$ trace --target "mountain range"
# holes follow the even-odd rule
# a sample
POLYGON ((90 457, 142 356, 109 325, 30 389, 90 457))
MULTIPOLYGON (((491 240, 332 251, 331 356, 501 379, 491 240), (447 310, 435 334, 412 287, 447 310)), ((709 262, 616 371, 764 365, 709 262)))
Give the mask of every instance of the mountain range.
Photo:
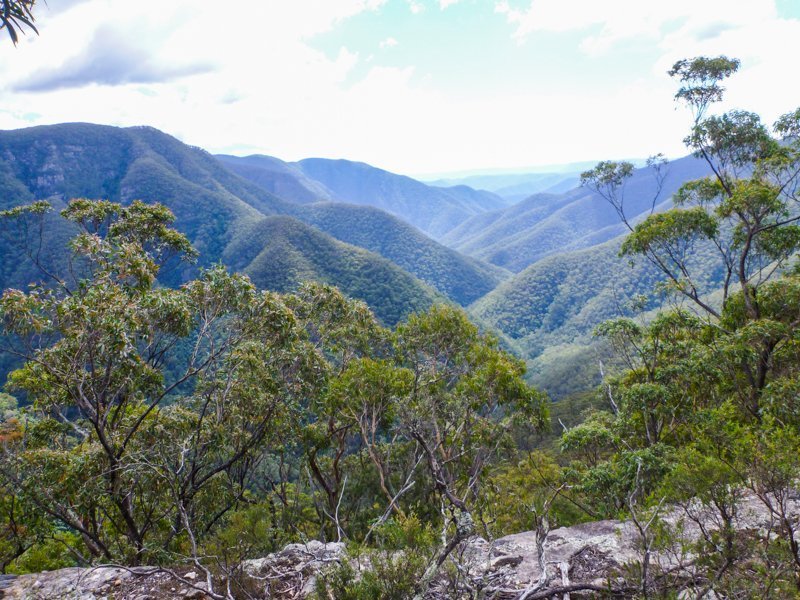
MULTIPOLYGON (((220 262, 251 277, 260 287, 282 291, 294 290, 303 280, 315 280, 339 286, 347 295, 366 301, 384 323, 391 325, 436 302, 453 302, 464 306, 476 321, 497 333, 503 342, 528 361, 534 380, 557 397, 591 386, 598 379, 585 352, 591 352, 591 330, 600 322, 619 313, 630 297, 651 290, 659 275, 645 265, 631 266, 617 255, 624 228, 611 206, 586 188, 558 189, 577 182, 577 173, 545 173, 523 179, 498 175, 468 180, 493 189, 476 189, 457 179, 427 184, 362 163, 314 158, 291 163, 270 156, 214 156, 149 127, 119 128, 86 124, 66 124, 0 132, 0 209, 36 199, 50 199, 57 208, 73 197, 102 198, 127 203, 135 199, 166 204, 176 216, 175 226, 187 236, 200 254, 199 264, 169 273, 164 283, 177 284, 196 274, 196 269, 220 262), (516 203, 513 193, 524 194, 534 185, 550 186, 516 203)), ((25 286, 37 276, 26 266, 15 239, 0 239, 0 287, 25 286)), ((626 189, 626 212, 634 221, 652 209, 655 184, 647 169, 637 169, 626 189)), ((706 175, 703 163, 691 157, 672 162, 656 208, 670 207, 669 197, 684 181, 706 175)), ((63 246, 70 234, 64 223, 53 218, 45 254, 57 267, 63 267, 63 246)), ((710 272, 707 286, 713 290, 715 276, 710 272)))

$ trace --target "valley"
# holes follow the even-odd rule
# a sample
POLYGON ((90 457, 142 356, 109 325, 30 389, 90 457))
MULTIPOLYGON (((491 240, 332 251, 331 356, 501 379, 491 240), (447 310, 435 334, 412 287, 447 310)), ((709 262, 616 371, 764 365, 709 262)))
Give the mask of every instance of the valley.
MULTIPOLYGON (((86 124, 69 124, 0 132, 0 187, 5 209, 37 198, 62 203, 73 196, 130 203, 134 199, 165 204, 175 215, 177 229, 187 235, 200 256, 200 263, 161 275, 172 286, 193 277, 197 268, 220 262, 247 275, 261 288, 284 292, 296 289, 305 280, 337 285, 346 295, 365 301, 385 324, 391 325, 438 302, 449 301, 467 308, 474 319, 498 335, 506 346, 529 363, 532 380, 556 398, 590 389, 599 382, 599 373, 584 360, 594 352, 593 328, 607 319, 626 314, 631 298, 648 293, 663 275, 641 263, 632 266, 616 255, 625 229, 612 208, 598 194, 578 185, 576 174, 537 174, 466 179, 495 188, 495 192, 470 188, 458 180, 432 186, 364 164, 338 160, 310 159, 291 164, 268 156, 214 156, 149 127, 123 129, 86 124), (516 185, 516 189, 559 186, 574 186, 561 192, 538 192, 516 202, 497 193, 516 185), (584 373, 564 386, 564 368, 573 368, 584 373)), ((647 168, 637 169, 627 188, 627 209, 634 222, 656 202, 660 211, 670 207, 670 196, 684 182, 708 174, 706 163, 690 157, 671 162, 658 197, 654 178, 647 168)), ((5 259, 0 281, 3 287, 23 285, 32 274, 5 259)), ((68 232, 63 230, 49 240, 43 256, 57 266, 68 232)), ((6 243, 2 256, 14 256, 11 246, 6 243)), ((656 307, 659 298, 650 298, 645 308, 656 307)))
POLYGON ((208 0, 0 0, 0 600, 800 600, 800 107, 800 85, 791 66, 800 54, 800 13, 790 0, 598 3, 587 0, 318 0, 215 2, 208 0))

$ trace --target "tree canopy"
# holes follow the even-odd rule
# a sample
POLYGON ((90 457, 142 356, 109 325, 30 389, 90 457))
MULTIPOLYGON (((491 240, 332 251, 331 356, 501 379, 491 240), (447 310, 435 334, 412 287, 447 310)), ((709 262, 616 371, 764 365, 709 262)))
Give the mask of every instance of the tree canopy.
POLYGON ((38 32, 34 24, 33 8, 36 0, 2 0, 0 7, 0 30, 5 29, 14 45, 18 44, 19 36, 27 28, 37 33, 38 32))

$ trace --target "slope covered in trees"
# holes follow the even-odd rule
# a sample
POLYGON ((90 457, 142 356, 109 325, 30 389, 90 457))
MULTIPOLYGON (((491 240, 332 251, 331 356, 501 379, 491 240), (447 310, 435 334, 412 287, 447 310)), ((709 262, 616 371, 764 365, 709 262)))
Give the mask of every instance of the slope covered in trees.
POLYGON ((253 155, 245 157, 226 155, 216 155, 217 159, 228 169, 274 194, 289 201, 300 203, 308 203, 333 200, 333 194, 320 183, 309 178, 296 166, 273 157, 261 155, 253 155))
MULTIPOLYGON (((274 195, 257 185, 229 171, 207 152, 187 146, 156 129, 139 127, 125 129, 85 124, 68 124, 0 132, 0 185, 5 209, 33 199, 51 198, 57 203, 72 197, 102 198, 127 204, 134 200, 161 202, 175 214, 177 228, 187 236, 199 254, 198 264, 164 271, 162 279, 176 285, 197 273, 197 268, 223 261, 244 268, 250 263, 237 258, 229 246, 240 242, 245 232, 250 232, 265 216, 291 213, 297 205, 274 195)), ((301 282, 301 274, 340 286, 354 297, 369 301, 381 319, 393 324, 403 315, 429 305, 434 293, 417 279, 374 254, 332 240, 297 223, 285 227, 299 234, 290 240, 282 236, 280 243, 292 249, 288 256, 275 255, 275 265, 262 264, 254 271, 259 282, 277 285, 282 290, 301 282), (377 278, 373 287, 354 274, 361 265, 377 278), (286 267, 313 264, 315 268, 296 269, 280 274, 279 266, 286 267)), ((23 286, 35 279, 35 273, 21 258, 14 239, 2 237, 3 286, 23 286)), ((73 231, 64 223, 59 223, 48 238, 40 258, 63 270, 64 244, 73 231)), ((255 238, 264 244, 262 258, 277 248, 279 241, 262 236, 255 238)))
MULTIPOLYGON (((464 253, 516 272, 549 255, 567 250, 584 248, 607 241, 622 234, 625 230, 614 210, 604 202, 598 193, 583 187, 577 187, 563 194, 537 194, 506 209, 478 215, 464 222, 443 237, 443 243, 464 253)), ((685 181, 706 175, 710 170, 705 163, 692 156, 671 162, 666 168, 663 182, 659 183, 650 168, 637 169, 626 187, 627 206, 631 219, 644 214, 651 208, 654 199, 660 204, 669 198, 685 181)))
POLYGON ((259 220, 239 230, 223 254, 224 263, 237 272, 245 273, 260 288, 284 292, 296 290, 304 282, 313 281, 337 286, 345 295, 365 301, 385 324, 394 325, 412 313, 425 310, 436 301, 446 301, 446 298, 388 260, 368 251, 341 242, 291 217, 275 216, 259 220))
POLYGON ((342 241, 374 252, 390 260, 457 303, 466 306, 492 290, 510 274, 502 269, 463 255, 434 241, 400 219, 373 207, 334 203, 320 203, 297 208, 293 211, 297 218, 342 241))
MULTIPOLYGON (((540 260, 501 284, 470 307, 470 313, 477 319, 501 332, 521 355, 529 359, 534 381, 556 397, 562 397, 567 393, 589 389, 599 380, 599 370, 593 347, 593 329, 606 320, 640 311, 651 311, 674 301, 668 294, 652 292, 668 278, 652 264, 619 256, 622 237, 586 249, 564 252, 540 260), (582 372, 580 377, 569 376, 569 370, 582 372)), ((707 243, 697 248, 690 261, 698 274, 701 294, 713 294, 723 283, 722 267, 714 260, 713 250, 707 243)))
POLYGON ((332 200, 378 207, 402 218, 437 240, 459 224, 474 215, 503 206, 502 200, 489 192, 480 192, 464 186, 441 188, 429 186, 408 177, 394 174, 365 164, 343 160, 306 159, 296 163, 306 176, 323 184, 333 195, 332 200))

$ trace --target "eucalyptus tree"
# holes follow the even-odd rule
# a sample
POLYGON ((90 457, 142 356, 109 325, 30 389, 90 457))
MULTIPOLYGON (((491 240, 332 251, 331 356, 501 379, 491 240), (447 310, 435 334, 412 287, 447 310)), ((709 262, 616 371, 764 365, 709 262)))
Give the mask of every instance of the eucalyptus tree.
MULTIPOLYGON (((227 512, 242 502, 264 452, 293 415, 300 398, 313 392, 318 357, 308 345, 293 313, 276 294, 258 291, 246 278, 215 267, 176 290, 157 285, 159 268, 177 254, 190 259, 194 253, 185 237, 170 227, 173 216, 165 207, 137 202, 125 207, 106 201, 72 200, 61 215, 77 229, 70 248, 75 257, 71 277, 53 277, 26 290, 6 290, 0 300, 0 317, 8 345, 4 348, 26 362, 10 375, 10 387, 30 401, 35 418, 21 425, 19 439, 5 447, 0 467, 0 475, 42 513, 81 536, 88 560, 116 560, 134 564, 146 560, 159 560, 209 532, 227 512)), ((44 202, 8 210, 4 217, 25 222, 41 221, 51 209, 44 202)))
POLYGON ((19 35, 26 27, 37 33, 39 33, 34 25, 34 19, 33 10, 36 0, 1 0, 0 5, 0 30, 5 29, 7 32, 13 44, 17 44, 19 40, 19 35))
MULTIPOLYGON (((714 58, 701 57, 677 61, 669 73, 682 84, 675 97, 690 108, 694 120, 685 142, 694 155, 707 163, 713 175, 685 183, 673 197, 675 207, 660 213, 653 212, 635 225, 624 211, 624 186, 634 170, 623 163, 602 163, 582 176, 583 183, 601 193, 631 230, 621 247, 621 256, 644 257, 662 270, 671 290, 686 298, 718 327, 730 334, 766 317, 760 292, 763 286, 787 269, 800 247, 800 109, 786 114, 769 129, 755 113, 739 110, 710 115, 711 108, 724 97, 723 81, 738 71, 740 61, 722 56, 714 58), (710 297, 707 278, 709 266, 719 287, 719 303, 710 297), (711 250, 711 262, 696 260, 699 249, 711 250), (730 319, 730 311, 743 312, 743 318, 730 319)), ((773 335, 751 336, 749 350, 736 367, 746 378, 747 397, 743 405, 757 419, 760 409, 760 398, 769 379, 773 353, 789 339, 773 327, 773 335)))
MULTIPOLYGON (((659 213, 653 209, 637 222, 626 211, 625 189, 634 169, 625 163, 606 162, 583 174, 583 183, 596 191, 615 210, 630 231, 621 245, 621 256, 643 257, 662 271, 667 288, 685 300, 683 308, 644 320, 618 319, 601 325, 596 332, 607 340, 626 368, 605 381, 612 414, 597 415, 562 437, 562 448, 576 459, 569 470, 575 485, 599 512, 626 512, 636 518, 643 506, 672 502, 688 522, 701 526, 710 519, 717 525, 703 529, 700 541, 688 546, 700 559, 661 575, 643 568, 639 585, 643 595, 655 594, 667 579, 696 596, 749 588, 756 597, 794 593, 800 580, 800 547, 788 500, 800 484, 796 456, 800 417, 800 282, 796 260, 800 238, 800 110, 787 113, 768 128, 757 114, 739 109, 712 115, 713 106, 724 98, 723 82, 738 70, 740 61, 723 57, 679 60, 668 73, 681 83, 675 99, 689 107, 693 122, 684 142, 697 158, 707 163, 711 176, 684 183, 672 199, 674 207, 659 213), (767 530, 754 535, 736 530, 737 516, 747 489, 770 518, 767 530)), ((681 544, 680 531, 671 531, 673 550, 681 544)))
POLYGON ((475 510, 482 495, 486 472, 508 445, 512 426, 521 425, 542 429, 547 421, 546 397, 523 382, 524 364, 498 348, 497 341, 480 333, 462 311, 448 306, 437 306, 426 313, 413 316, 397 328, 397 346, 400 364, 411 373, 409 393, 398 408, 399 425, 407 437, 419 446, 436 496, 440 502, 444 527, 443 544, 421 581, 419 588, 422 592, 452 551, 463 541, 474 535, 477 529, 475 510))

